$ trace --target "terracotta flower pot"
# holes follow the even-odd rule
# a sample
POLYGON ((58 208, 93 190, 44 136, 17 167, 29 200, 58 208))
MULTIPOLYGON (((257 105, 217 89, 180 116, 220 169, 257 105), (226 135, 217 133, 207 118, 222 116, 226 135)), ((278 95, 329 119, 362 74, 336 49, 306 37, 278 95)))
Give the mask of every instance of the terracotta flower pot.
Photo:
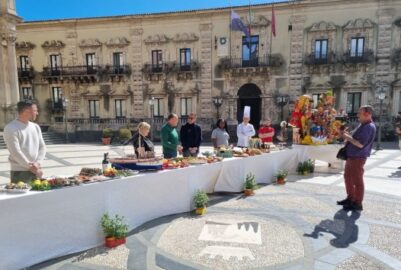
POLYGON ((105 239, 105 246, 109 248, 113 248, 119 245, 117 243, 115 237, 108 237, 106 238, 105 239))
POLYGON ((254 195, 254 190, 252 189, 244 189, 244 195, 246 196, 250 196, 254 195))
POLYGON ((206 212, 206 207, 199 207, 201 208, 196 208, 196 211, 195 211, 197 215, 204 215, 206 212))
POLYGON ((115 240, 117 244, 118 245, 116 246, 121 245, 126 243, 126 239, 124 236, 123 238, 119 238, 115 240))
POLYGON ((103 145, 110 145, 111 141, 111 137, 106 138, 104 137, 101 138, 102 140, 103 145))
POLYGON ((284 178, 277 178, 277 181, 276 181, 278 185, 284 185, 286 181, 285 180, 284 178))

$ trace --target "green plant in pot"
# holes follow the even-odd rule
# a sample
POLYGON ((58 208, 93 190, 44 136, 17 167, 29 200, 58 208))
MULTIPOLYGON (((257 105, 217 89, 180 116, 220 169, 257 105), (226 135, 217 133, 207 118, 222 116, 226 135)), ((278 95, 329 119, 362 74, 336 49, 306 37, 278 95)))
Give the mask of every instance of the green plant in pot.
POLYGON ((132 135, 131 131, 127 128, 120 128, 119 133, 119 137, 121 141, 125 141, 131 138, 132 136, 132 135))
POLYGON ((196 214, 198 215, 202 215, 206 213, 206 207, 209 200, 207 193, 201 190, 197 190, 194 195, 193 197, 193 201, 196 208, 196 214))
POLYGON ((254 191, 257 187, 256 181, 255 179, 255 175, 251 173, 248 173, 246 176, 244 184, 244 194, 245 196, 249 196, 254 195, 254 191))
POLYGON ((288 171, 284 169, 280 169, 280 171, 279 169, 275 176, 276 178, 276 183, 280 185, 281 185, 285 184, 286 180, 287 179, 285 179, 288 174, 288 171))
POLYGON ((113 129, 109 128, 105 128, 104 130, 103 128, 102 135, 102 143, 105 145, 109 145, 111 143, 111 139, 113 135, 114 132, 113 129))
POLYGON ((105 243, 106 247, 112 248, 125 243, 125 240, 128 233, 128 226, 124 221, 124 217, 117 215, 113 216, 115 217, 111 217, 107 214, 104 214, 101 219, 101 224, 103 231, 105 235, 105 243))

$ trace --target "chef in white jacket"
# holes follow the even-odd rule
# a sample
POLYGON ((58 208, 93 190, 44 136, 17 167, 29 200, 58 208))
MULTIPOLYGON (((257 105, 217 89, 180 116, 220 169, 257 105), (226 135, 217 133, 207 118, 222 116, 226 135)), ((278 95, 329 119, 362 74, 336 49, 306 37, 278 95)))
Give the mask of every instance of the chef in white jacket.
POLYGON ((255 130, 253 125, 249 123, 250 119, 250 109, 252 109, 248 106, 245 106, 244 111, 243 118, 243 122, 238 125, 237 128, 237 133, 238 141, 237 146, 240 147, 248 147, 249 145, 249 141, 251 137, 255 135, 255 130))

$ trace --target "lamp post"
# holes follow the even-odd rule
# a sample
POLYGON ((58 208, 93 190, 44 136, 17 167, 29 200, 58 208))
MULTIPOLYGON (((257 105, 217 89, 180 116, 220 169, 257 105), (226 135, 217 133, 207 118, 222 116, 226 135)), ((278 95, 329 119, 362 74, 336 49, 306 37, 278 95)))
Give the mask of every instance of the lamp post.
POLYGON ((383 84, 379 82, 378 86, 377 97, 379 100, 379 117, 378 119, 379 123, 378 138, 376 146, 376 150, 382 150, 381 145, 381 129, 382 127, 381 122, 382 108, 383 102, 386 96, 386 93, 383 84))
POLYGON ((281 117, 280 121, 282 121, 284 117, 283 112, 283 107, 287 104, 289 100, 289 96, 287 95, 280 95, 280 94, 276 96, 275 99, 276 104, 281 107, 281 117))
POLYGON ((64 115, 65 132, 65 141, 67 144, 69 140, 68 133, 68 126, 67 111, 68 103, 68 99, 67 99, 64 97, 62 97, 62 103, 64 115))
POLYGON ((213 99, 213 103, 215 106, 217 110, 217 118, 218 120, 220 116, 219 113, 219 109, 221 106, 223 102, 223 98, 221 97, 214 97, 213 99))
POLYGON ((151 123, 151 131, 150 129, 151 135, 151 139, 153 142, 154 136, 154 126, 153 128, 154 124, 154 97, 151 97, 149 100, 150 111, 151 123))

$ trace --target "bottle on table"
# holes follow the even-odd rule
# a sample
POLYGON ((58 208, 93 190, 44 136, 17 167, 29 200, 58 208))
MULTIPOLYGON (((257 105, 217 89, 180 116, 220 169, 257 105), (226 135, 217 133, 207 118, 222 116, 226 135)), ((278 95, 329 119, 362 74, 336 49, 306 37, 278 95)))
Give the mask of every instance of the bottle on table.
POLYGON ((104 158, 102 162, 102 168, 103 172, 108 169, 111 168, 111 164, 109 160, 109 156, 108 158, 109 153, 104 153, 104 158))

